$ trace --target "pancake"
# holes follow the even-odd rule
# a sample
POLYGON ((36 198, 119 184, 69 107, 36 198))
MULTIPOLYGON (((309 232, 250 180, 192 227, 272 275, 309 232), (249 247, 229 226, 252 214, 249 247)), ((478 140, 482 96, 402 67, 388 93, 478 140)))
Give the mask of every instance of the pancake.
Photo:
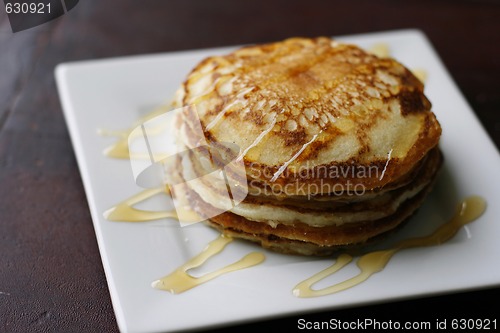
POLYGON ((396 228, 411 216, 420 206, 431 189, 442 161, 438 146, 441 128, 423 91, 423 84, 406 68, 394 59, 378 57, 354 46, 322 37, 318 38, 294 38, 275 43, 245 47, 227 55, 207 58, 195 67, 176 94, 176 106, 185 106, 179 115, 178 137, 180 149, 191 152, 178 158, 175 173, 178 178, 190 181, 177 191, 188 197, 192 207, 200 216, 207 217, 207 224, 229 235, 258 242, 265 247, 279 252, 312 255, 326 255, 343 248, 365 244, 396 228), (202 176, 224 166, 224 180, 247 185, 248 193, 242 202, 229 208, 222 204, 229 188, 208 180, 202 176), (245 173, 237 172, 227 161, 232 159, 243 161, 245 173), (213 155, 209 149, 197 149, 202 141, 220 152, 213 155), (232 143, 239 151, 231 151, 225 143, 232 143))

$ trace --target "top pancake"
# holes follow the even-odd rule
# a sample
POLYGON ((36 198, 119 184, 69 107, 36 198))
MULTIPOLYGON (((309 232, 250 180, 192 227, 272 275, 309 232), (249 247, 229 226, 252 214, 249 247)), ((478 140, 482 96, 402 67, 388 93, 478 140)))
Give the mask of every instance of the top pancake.
MULTIPOLYGON (((194 68, 177 94, 177 105, 195 105, 206 138, 210 143, 231 142, 239 146, 246 166, 248 177, 265 185, 276 184, 284 185, 295 182, 363 185, 365 189, 376 190, 404 178, 439 141, 441 129, 423 92, 423 84, 403 65, 390 58, 380 58, 352 45, 341 44, 328 38, 294 38, 280 42, 243 48, 225 56, 207 58, 194 68)), ((186 126, 193 128, 193 119, 186 115, 186 126)), ((322 187, 315 187, 316 193, 326 193, 322 187)), ((193 147, 194 142, 184 142, 193 147)))

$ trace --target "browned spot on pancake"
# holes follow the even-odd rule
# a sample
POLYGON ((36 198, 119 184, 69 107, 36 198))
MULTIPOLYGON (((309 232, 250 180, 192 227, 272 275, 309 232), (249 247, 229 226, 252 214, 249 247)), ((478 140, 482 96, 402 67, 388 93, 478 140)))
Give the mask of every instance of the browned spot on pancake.
POLYGON ((422 112, 426 111, 429 104, 426 99, 422 94, 422 93, 416 90, 409 90, 405 89, 398 94, 398 98, 400 102, 401 106, 401 114, 406 115, 417 112, 422 112))

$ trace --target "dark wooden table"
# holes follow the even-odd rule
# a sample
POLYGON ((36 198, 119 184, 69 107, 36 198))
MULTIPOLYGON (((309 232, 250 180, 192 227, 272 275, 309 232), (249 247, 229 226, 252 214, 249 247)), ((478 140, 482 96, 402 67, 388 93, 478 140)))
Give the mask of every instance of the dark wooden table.
MULTIPOLYGON (((114 332, 118 330, 115 319, 83 187, 62 113, 53 77, 54 65, 67 61, 272 41, 292 36, 339 35, 404 28, 419 28, 427 34, 496 145, 500 145, 500 3, 495 1, 317 1, 212 1, 140 0, 112 1, 83 0, 67 14, 47 24, 15 34, 11 32, 4 10, 0 9, 0 332, 114 332)), ((284 329, 297 329, 297 318, 354 320, 368 318, 397 320, 403 318, 432 321, 444 318, 499 318, 500 288, 485 290, 312 314, 250 324, 249 328, 262 329, 279 325, 284 329)))

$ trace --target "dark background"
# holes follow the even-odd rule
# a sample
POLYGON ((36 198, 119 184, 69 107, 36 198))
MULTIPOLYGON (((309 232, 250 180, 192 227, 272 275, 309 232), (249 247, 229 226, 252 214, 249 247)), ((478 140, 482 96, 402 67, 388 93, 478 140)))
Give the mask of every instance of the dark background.
MULTIPOLYGON (((66 61, 273 41, 293 36, 331 36, 406 28, 419 28, 428 36, 463 93, 498 148, 500 143, 500 3, 496 1, 317 1, 238 1, 132 0, 114 1, 82 0, 69 13, 44 25, 13 34, 4 10, 0 8, 0 332, 117 332, 117 328, 86 199, 55 86, 53 72, 55 64, 66 61)), ((447 318, 499 318, 500 298, 499 288, 485 290, 312 314, 250 324, 249 328, 257 329, 272 328, 277 324, 282 329, 297 329, 297 318, 354 320, 367 318, 401 320, 432 320, 447 318)))

